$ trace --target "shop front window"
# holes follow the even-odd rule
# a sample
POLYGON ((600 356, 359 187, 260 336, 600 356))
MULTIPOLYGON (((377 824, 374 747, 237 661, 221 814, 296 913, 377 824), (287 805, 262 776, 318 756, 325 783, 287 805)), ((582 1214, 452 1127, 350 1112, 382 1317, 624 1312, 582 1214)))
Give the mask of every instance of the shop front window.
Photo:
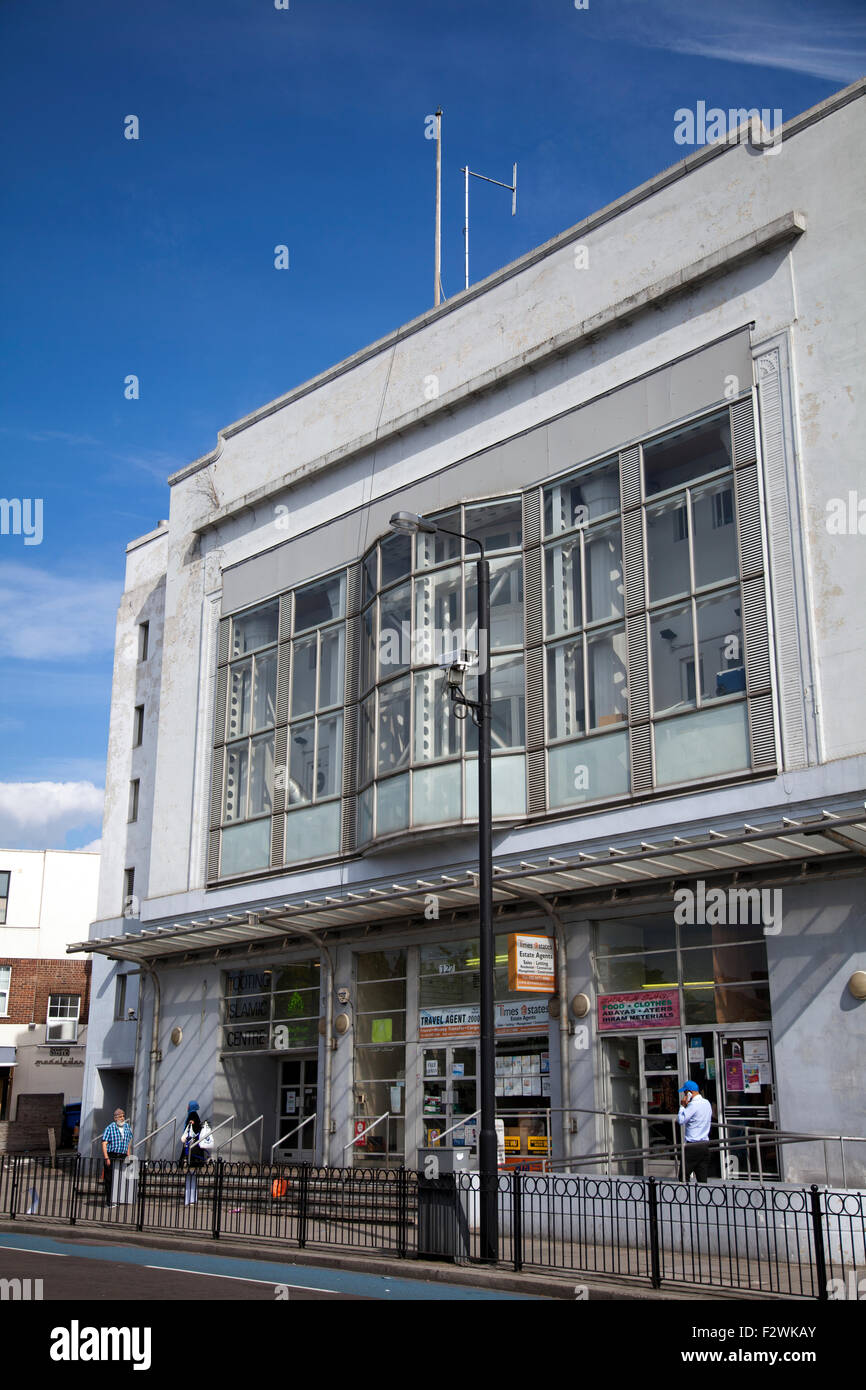
POLYGON ((355 1166, 401 1163, 405 1157, 406 1025, 406 950, 359 952, 356 957, 356 991, 354 1069, 354 1104, 352 1157, 355 1166))

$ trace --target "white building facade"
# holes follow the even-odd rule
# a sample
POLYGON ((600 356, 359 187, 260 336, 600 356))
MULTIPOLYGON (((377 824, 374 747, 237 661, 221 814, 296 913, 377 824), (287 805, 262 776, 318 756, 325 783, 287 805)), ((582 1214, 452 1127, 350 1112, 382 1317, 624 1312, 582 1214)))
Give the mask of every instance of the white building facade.
POLYGON ((82 1100, 91 972, 89 959, 67 955, 67 946, 80 940, 96 909, 99 868, 99 853, 83 852, 0 850, 0 1147, 6 1147, 9 1122, 17 1120, 19 1097, 55 1096, 59 1124, 64 1103, 71 1105, 82 1100))
POLYGON ((442 648, 477 648, 474 547, 447 534, 397 535, 388 519, 405 509, 482 540, 491 563, 497 1088, 508 1162, 567 1164, 599 1151, 645 1150, 666 1140, 679 1084, 694 1078, 714 1105, 727 1171, 849 1182, 866 1171, 863 1145, 834 1149, 826 1168, 823 1144, 755 1142, 756 1133, 861 1135, 866 1007, 848 981, 863 968, 866 736, 860 711, 866 675, 863 470, 864 274, 856 211, 863 203, 863 83, 786 124, 781 147, 763 152, 742 137, 704 149, 520 260, 221 433, 216 450, 172 477, 169 521, 130 546, 118 629, 99 911, 88 945, 100 958, 84 1106, 98 1129, 122 1072, 139 1137, 198 1103, 210 1119, 246 1129, 232 1155, 415 1166, 429 1145, 474 1147, 478 1040, 476 742, 445 696, 442 648), (509 988, 508 944, 516 932, 552 937, 559 965, 554 991, 509 988), (134 1022, 116 1018, 117 975, 146 979, 134 1022))

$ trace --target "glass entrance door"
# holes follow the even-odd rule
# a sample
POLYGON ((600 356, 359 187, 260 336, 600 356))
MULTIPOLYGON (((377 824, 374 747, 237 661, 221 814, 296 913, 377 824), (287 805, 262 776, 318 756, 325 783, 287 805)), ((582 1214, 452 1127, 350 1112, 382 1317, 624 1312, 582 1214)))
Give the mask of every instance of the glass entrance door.
POLYGON ((776 1129, 775 1090, 771 1044, 768 1032, 745 1034, 734 1029, 719 1034, 721 1072, 719 1084, 726 1141, 727 1176, 778 1179, 780 1175, 778 1147, 763 1136, 776 1129))
POLYGON ((275 1138, 286 1141, 276 1150, 276 1158, 289 1162, 313 1161, 316 1144, 316 1119, 318 1092, 318 1062, 316 1056, 287 1059, 280 1063, 279 1098, 275 1138))
POLYGON ((647 1152, 643 1172, 672 1177, 676 1171, 676 1159, 674 1155, 678 1141, 679 1125, 663 1117, 677 1114, 679 1108, 680 1064, 680 1040, 678 1035, 662 1036, 655 1034, 641 1037, 642 1084, 646 1116, 643 1144, 647 1152))
POLYGON ((477 1140, 478 1117, 470 1118, 477 1109, 477 1044, 427 1047, 422 1050, 423 1096, 423 1147, 444 1147, 469 1147, 474 1154, 477 1140))

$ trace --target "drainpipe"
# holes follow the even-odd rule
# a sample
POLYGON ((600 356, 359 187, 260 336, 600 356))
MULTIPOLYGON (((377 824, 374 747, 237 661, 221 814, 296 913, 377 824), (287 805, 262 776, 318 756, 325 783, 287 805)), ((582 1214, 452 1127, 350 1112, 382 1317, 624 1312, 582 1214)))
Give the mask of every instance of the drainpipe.
MULTIPOLYGON (((297 933, 312 941, 326 961, 327 971, 326 1014, 326 1028, 325 1032, 326 1048, 323 1105, 323 1144, 322 1155, 324 1168, 330 1166, 331 1105, 333 1053, 336 1047, 336 1040, 333 1035, 334 977, 334 965, 328 948, 317 934, 311 929, 293 923, 290 927, 285 928, 286 933, 297 933)), ((252 925, 260 925, 260 920, 257 913, 250 912, 246 915, 252 925)))
POLYGON ((143 994, 143 983, 141 966, 138 970, 128 972, 130 976, 137 974, 139 979, 139 988, 136 1013, 136 1030, 133 1061, 133 1086, 130 1104, 130 1121, 134 1129, 136 1122, 136 1110, 138 1087, 138 1063, 141 1029, 143 994))
POLYGON ((538 905, 550 919, 555 937, 559 962, 558 978, 560 1060, 562 1099, 563 1106, 561 1135, 563 1158, 567 1163, 571 1156, 570 1103, 570 1083, 568 1041, 570 1033, 570 1022, 568 1017, 566 944, 564 926, 557 912, 543 895, 522 887, 518 888, 494 878, 494 887, 507 891, 522 900, 528 900, 538 905))
MULTIPOLYGON (((151 1046, 149 1056, 147 1102, 145 1121, 145 1135, 150 1134, 152 1128, 155 1111, 156 1077, 156 1066, 161 1060, 161 1053, 159 1047, 159 1034, 161 1003, 161 994, 159 980, 154 968, 139 961, 141 969, 147 972, 153 983, 154 997, 151 1046)), ((151 1149, 151 1140, 148 1139, 144 1156, 149 1160, 151 1149)), ((138 1003, 141 1010, 141 996, 138 1003)))

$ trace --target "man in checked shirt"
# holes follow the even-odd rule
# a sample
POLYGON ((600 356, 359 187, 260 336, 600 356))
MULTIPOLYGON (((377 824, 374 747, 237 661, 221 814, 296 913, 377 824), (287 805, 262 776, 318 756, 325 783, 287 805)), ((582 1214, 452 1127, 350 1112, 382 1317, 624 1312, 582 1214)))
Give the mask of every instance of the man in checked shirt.
POLYGON ((105 1128, 102 1138, 102 1148, 104 1163, 104 1184, 107 1206, 111 1207, 112 1178, 115 1167, 121 1164, 124 1157, 132 1153, 133 1132, 130 1125, 126 1122, 123 1108, 117 1108, 114 1113, 113 1121, 105 1128))

